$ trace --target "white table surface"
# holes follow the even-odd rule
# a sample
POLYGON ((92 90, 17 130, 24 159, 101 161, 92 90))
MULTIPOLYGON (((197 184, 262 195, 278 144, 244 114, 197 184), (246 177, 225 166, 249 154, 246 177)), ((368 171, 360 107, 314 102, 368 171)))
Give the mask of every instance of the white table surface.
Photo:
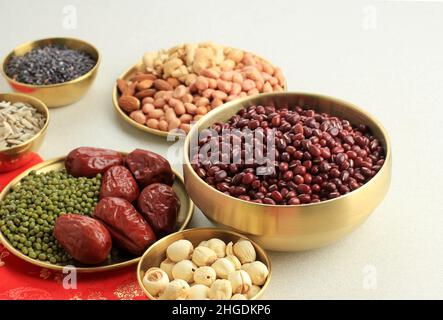
MULTIPOLYGON (((443 298, 443 163, 443 130, 443 42, 440 34, 443 29, 443 2, 417 1, 226 1, 100 1, 60 0, 47 1, 1 0, 0 5, 1 36, 0 53, 4 55, 22 42, 56 35, 78 37, 94 43, 102 53, 102 62, 96 82, 86 96, 75 105, 51 110, 52 121, 40 153, 46 159, 65 154, 73 148, 86 145, 129 150, 140 146, 167 156, 169 144, 162 139, 137 130, 119 119, 111 103, 111 91, 117 75, 140 58, 143 52, 169 47, 184 42, 213 41, 249 50, 265 57, 283 69, 290 90, 322 93, 342 98, 362 106, 382 121, 390 135, 393 147, 393 174, 391 188, 386 198, 364 225, 349 236, 326 248, 301 253, 271 253, 274 273, 271 284, 265 295, 267 299, 329 299, 443 298), (63 11, 66 5, 73 5, 77 15, 76 29, 67 29, 70 25, 63 11), (375 281, 369 287, 364 285, 369 272, 375 281)), ((196 210, 191 227, 209 225, 205 217, 196 210)), ((0 80, 0 92, 11 91, 4 80, 0 80)), ((170 161, 179 160, 179 155, 168 155, 170 161)))

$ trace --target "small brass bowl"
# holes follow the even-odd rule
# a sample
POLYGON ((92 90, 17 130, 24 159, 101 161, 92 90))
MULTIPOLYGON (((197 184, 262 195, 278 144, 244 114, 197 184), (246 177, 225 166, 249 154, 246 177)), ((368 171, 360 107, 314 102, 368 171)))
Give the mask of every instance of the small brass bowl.
POLYGON ((214 228, 193 228, 171 234, 159 240, 150 247, 147 250, 140 259, 137 269, 137 277, 139 285, 147 297, 151 300, 157 300, 146 289, 143 284, 143 278, 146 271, 152 267, 159 267, 161 262, 166 259, 166 250, 170 244, 181 239, 189 240, 194 246, 194 248, 202 241, 208 240, 212 238, 217 238, 227 243, 231 241, 234 243, 241 239, 250 240, 254 247, 257 255, 256 260, 264 263, 270 272, 264 284, 259 292, 249 300, 253 300, 260 299, 269 285, 271 278, 272 269, 270 260, 266 252, 256 243, 243 235, 233 231, 214 228))
POLYGON ((91 44, 79 39, 71 38, 48 38, 29 42, 22 44, 16 48, 4 58, 2 65, 1 72, 13 90, 31 95, 43 101, 50 108, 63 106, 71 104, 81 99, 85 94, 92 84, 96 76, 100 62, 100 55, 98 50, 91 44), (72 80, 62 83, 46 85, 35 85, 18 82, 11 78, 6 73, 6 66, 9 60, 12 56, 23 55, 35 48, 47 45, 54 44, 65 46, 69 48, 83 51, 91 55, 96 61, 95 66, 85 74, 72 80))
POLYGON ((5 101, 13 103, 18 102, 23 102, 32 106, 45 116, 46 122, 39 132, 30 139, 19 145, 0 150, 0 173, 14 170, 26 164, 30 160, 31 152, 38 150, 44 139, 49 122, 49 111, 46 105, 38 99, 31 96, 17 93, 9 93, 7 94, 0 94, 0 102, 5 101))
POLYGON ((391 148, 388 136, 381 123, 364 110, 352 104, 335 98, 316 94, 287 92, 289 93, 269 93, 230 102, 214 110, 201 119, 191 130, 185 141, 184 150, 184 164, 183 168, 186 188, 189 195, 196 205, 210 220, 218 225, 229 228, 246 235, 261 245, 266 249, 280 251, 294 251, 311 249, 327 245, 339 239, 348 234, 360 225, 380 203, 388 191, 391 174, 391 148), (201 130, 207 128, 215 122, 224 122, 240 110, 251 105, 304 106, 339 117, 347 119, 354 124, 366 124, 380 141, 386 153, 385 163, 376 175, 368 182, 358 189, 346 195, 333 199, 312 204, 279 206, 253 203, 229 196, 206 184, 195 172, 191 166, 189 155, 191 142, 201 130))
MULTIPOLYGON (((178 137, 178 134, 171 133, 163 131, 157 129, 153 129, 139 123, 130 118, 128 114, 123 111, 119 106, 118 101, 120 94, 118 90, 117 85, 114 85, 112 96, 113 104, 118 115, 125 121, 131 125, 141 130, 158 136, 167 137, 178 137)), ((143 61, 141 60, 126 70, 120 75, 118 79, 128 80, 134 73, 143 69, 143 61)), ((275 66, 267 60, 259 56, 254 54, 257 57, 267 62, 272 66, 275 66)), ((283 88, 285 90, 287 90, 287 84, 285 81, 283 88)), ((172 142, 175 139, 171 139, 172 142)))
MULTIPOLYGON (((139 262, 141 256, 135 256, 131 255, 124 250, 118 249, 115 255, 102 263, 97 265, 86 265, 76 262, 72 262, 77 272, 82 273, 93 273, 119 269, 127 266, 134 265, 139 262)), ((174 183, 172 187, 180 200, 181 205, 175 227, 177 231, 185 230, 191 219, 194 211, 194 205, 187 195, 185 190, 183 178, 177 171, 173 169, 175 177, 174 183)), ((61 170, 65 168, 65 161, 66 157, 62 156, 35 165, 19 175, 6 186, 0 193, 0 204, 16 185, 20 184, 21 180, 27 176, 32 171, 39 173, 61 170)), ((58 265, 32 258, 24 254, 13 246, 0 230, 0 241, 8 251, 20 259, 37 266, 57 271, 63 271, 64 266, 58 265)), ((122 156, 128 153, 121 152, 122 156)))

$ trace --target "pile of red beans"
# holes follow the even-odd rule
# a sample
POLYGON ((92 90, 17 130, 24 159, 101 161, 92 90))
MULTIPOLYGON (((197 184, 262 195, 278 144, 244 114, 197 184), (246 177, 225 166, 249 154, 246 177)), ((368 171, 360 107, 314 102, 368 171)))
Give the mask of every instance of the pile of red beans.
POLYGON ((368 127, 364 125, 354 126, 347 120, 298 106, 292 107, 252 106, 241 110, 226 123, 215 123, 211 128, 219 134, 216 136, 199 138, 198 145, 194 150, 191 163, 197 174, 208 184, 224 193, 243 200, 272 205, 293 205, 314 203, 339 197, 359 188, 371 179, 380 169, 384 162, 385 152, 379 140, 372 136, 368 127), (266 164, 272 168, 270 174, 260 175, 258 170, 263 164, 245 161, 246 153, 257 147, 260 142, 264 153, 276 155, 273 162, 266 164), (232 133, 229 140, 221 136, 228 129, 235 129, 252 132, 254 146, 245 142, 250 140, 232 133), (267 150, 266 137, 271 134, 272 129, 274 142, 271 150, 267 150), (207 144, 219 146, 215 154, 207 154, 207 144), (240 163, 232 163, 236 153, 241 157, 240 163), (241 144, 235 144, 236 139, 241 139, 241 144), (221 152, 223 150, 230 150, 229 154, 221 152))

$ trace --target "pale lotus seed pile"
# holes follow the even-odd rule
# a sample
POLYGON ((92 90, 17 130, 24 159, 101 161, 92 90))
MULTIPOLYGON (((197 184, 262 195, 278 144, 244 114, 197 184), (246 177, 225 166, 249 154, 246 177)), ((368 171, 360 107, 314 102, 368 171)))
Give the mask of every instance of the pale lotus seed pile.
POLYGON ((143 284, 147 291, 154 297, 161 300, 248 300, 256 295, 264 284, 269 274, 267 266, 262 262, 256 260, 256 250, 250 241, 242 239, 235 243, 231 242, 227 244, 219 239, 213 238, 202 242, 195 248, 190 241, 182 239, 171 244, 167 249, 166 254, 167 258, 158 267, 154 267, 147 270, 143 278, 143 284))

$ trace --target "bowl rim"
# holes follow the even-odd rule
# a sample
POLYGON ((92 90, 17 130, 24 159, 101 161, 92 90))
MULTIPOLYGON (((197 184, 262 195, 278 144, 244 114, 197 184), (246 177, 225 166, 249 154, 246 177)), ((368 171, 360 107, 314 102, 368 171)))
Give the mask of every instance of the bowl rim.
POLYGON ((200 227, 196 228, 193 228, 181 230, 168 235, 160 239, 152 245, 144 252, 139 261, 136 269, 137 275, 137 280, 140 287, 147 297, 151 300, 159 300, 152 296, 146 289, 143 284, 143 278, 141 275, 142 272, 141 267, 143 261, 150 253, 156 245, 160 245, 160 242, 166 242, 177 235, 182 234, 186 240, 186 235, 193 232, 208 231, 214 231, 223 233, 238 237, 240 239, 244 239, 250 241, 254 247, 255 250, 260 252, 260 253, 264 258, 265 261, 260 261, 265 263, 269 271, 268 276, 264 283, 261 287, 259 292, 249 300, 255 300, 262 296, 265 291, 268 287, 270 283, 272 275, 272 265, 271 260, 269 256, 265 250, 256 242, 245 235, 238 232, 232 230, 215 227, 200 227))
MULTIPOLYGON (((144 125, 140 124, 136 122, 132 119, 119 107, 118 102, 119 94, 117 84, 114 84, 112 95, 112 99, 114 106, 118 113, 126 122, 135 127, 141 130, 158 136, 165 137, 171 137, 171 140, 168 139, 168 141, 172 142, 178 138, 185 137, 190 134, 184 134, 172 131, 172 132, 161 131, 161 130, 150 128, 144 125)), ((251 51, 238 48, 226 45, 220 45, 224 48, 229 48, 246 52, 250 53, 269 64, 273 67, 281 69, 280 67, 259 55, 251 51)), ((126 69, 119 75, 117 79, 122 79, 130 74, 128 73, 133 69, 143 66, 143 59, 139 59, 137 63, 134 64, 126 69)), ((287 92, 288 88, 287 81, 286 77, 284 77, 285 82, 283 88, 284 92, 287 92)), ((147 52, 159 52, 163 50, 161 49, 157 50, 149 51, 147 52)), ((174 48, 174 46, 172 46, 164 50, 168 50, 174 48)), ((242 99, 240 98, 234 100, 235 101, 242 99)), ((203 42, 195 42, 198 43, 205 43, 203 42)), ((218 109, 219 107, 215 108, 218 109)), ((209 111, 212 112, 213 110, 209 111)))
MULTIPOLYGON (((14 146, 8 148, 0 149, 0 153, 12 153, 10 152, 24 147, 40 137, 42 133, 46 131, 48 126, 49 126, 50 116, 49 108, 47 106, 43 101, 37 98, 30 95, 19 93, 11 92, 13 93, 1 93, 0 96, 5 95, 20 97, 24 97, 27 99, 32 101, 37 104, 40 104, 45 112, 44 116, 46 117, 45 123, 41 129, 33 136, 29 139, 22 143, 18 145, 14 146)), ((11 101, 0 99, 0 102, 9 102, 12 104, 13 102, 11 101)), ((29 103, 25 102, 33 107, 36 108, 34 104, 29 103)))
POLYGON ((386 170, 391 157, 391 144, 389 136, 386 130, 380 121, 368 112, 354 104, 344 100, 327 95, 307 92, 287 91, 286 92, 266 93, 250 97, 246 97, 236 100, 228 102, 210 112, 203 117, 192 126, 190 131, 185 138, 183 156, 184 154, 184 161, 183 166, 187 168, 190 174, 226 200, 226 201, 233 200, 239 201, 252 206, 260 206, 274 208, 295 208, 316 206, 330 203, 349 197, 358 193, 363 192, 367 189, 369 184, 379 177, 381 172, 386 170), (259 96, 263 98, 269 97, 270 98, 285 96, 286 95, 300 95, 309 96, 315 98, 325 99, 345 106, 366 116, 376 125, 381 132, 386 143, 386 154, 384 163, 377 173, 366 183, 359 188, 339 197, 322 201, 316 203, 289 205, 275 205, 259 203, 244 200, 225 194, 217 189, 209 186, 197 174, 192 167, 189 157, 189 150, 191 137, 198 132, 200 126, 208 117, 212 117, 233 107, 255 99, 259 96))
MULTIPOLYGON (((31 258, 15 248, 3 234, 0 230, 0 243, 11 253, 22 260, 34 265, 56 271, 62 271, 71 267, 67 265, 63 266, 41 261, 40 260, 31 258)), ((0 193, 0 198, 1 198, 11 191, 11 186, 19 182, 32 171, 61 161, 65 159, 67 155, 56 157, 37 164, 27 169, 21 173, 6 185, 0 193)), ((142 255, 129 260, 123 261, 109 265, 85 267, 74 267, 75 270, 80 273, 92 273, 118 269, 135 264, 141 259, 142 255)), ((185 219, 180 227, 176 232, 180 232, 185 230, 193 216, 195 209, 195 205, 191 199, 189 199, 190 206, 185 219)), ((175 179, 178 179, 184 187, 184 180, 182 175, 173 168, 171 168, 175 175, 175 179)), ((124 155, 128 153, 126 152, 117 151, 124 155)), ((162 239, 161 238, 155 241, 151 246, 162 239)))
POLYGON ((3 57, 1 66, 0 71, 3 76, 9 83, 20 86, 30 88, 37 89, 59 87, 64 85, 68 85, 80 82, 86 78, 87 78, 97 70, 101 62, 101 55, 98 49, 92 44, 84 40, 78 38, 72 37, 51 37, 47 38, 41 38, 41 39, 24 42, 17 46, 6 55, 3 57), (33 44, 37 44, 37 48, 40 43, 47 41, 56 41, 58 40, 67 40, 76 42, 81 43, 94 50, 97 54, 97 58, 95 64, 89 71, 82 75, 78 77, 65 82, 45 85, 41 85, 29 84, 22 82, 17 81, 8 76, 5 69, 7 63, 9 59, 13 56, 15 51, 19 49, 33 44))

